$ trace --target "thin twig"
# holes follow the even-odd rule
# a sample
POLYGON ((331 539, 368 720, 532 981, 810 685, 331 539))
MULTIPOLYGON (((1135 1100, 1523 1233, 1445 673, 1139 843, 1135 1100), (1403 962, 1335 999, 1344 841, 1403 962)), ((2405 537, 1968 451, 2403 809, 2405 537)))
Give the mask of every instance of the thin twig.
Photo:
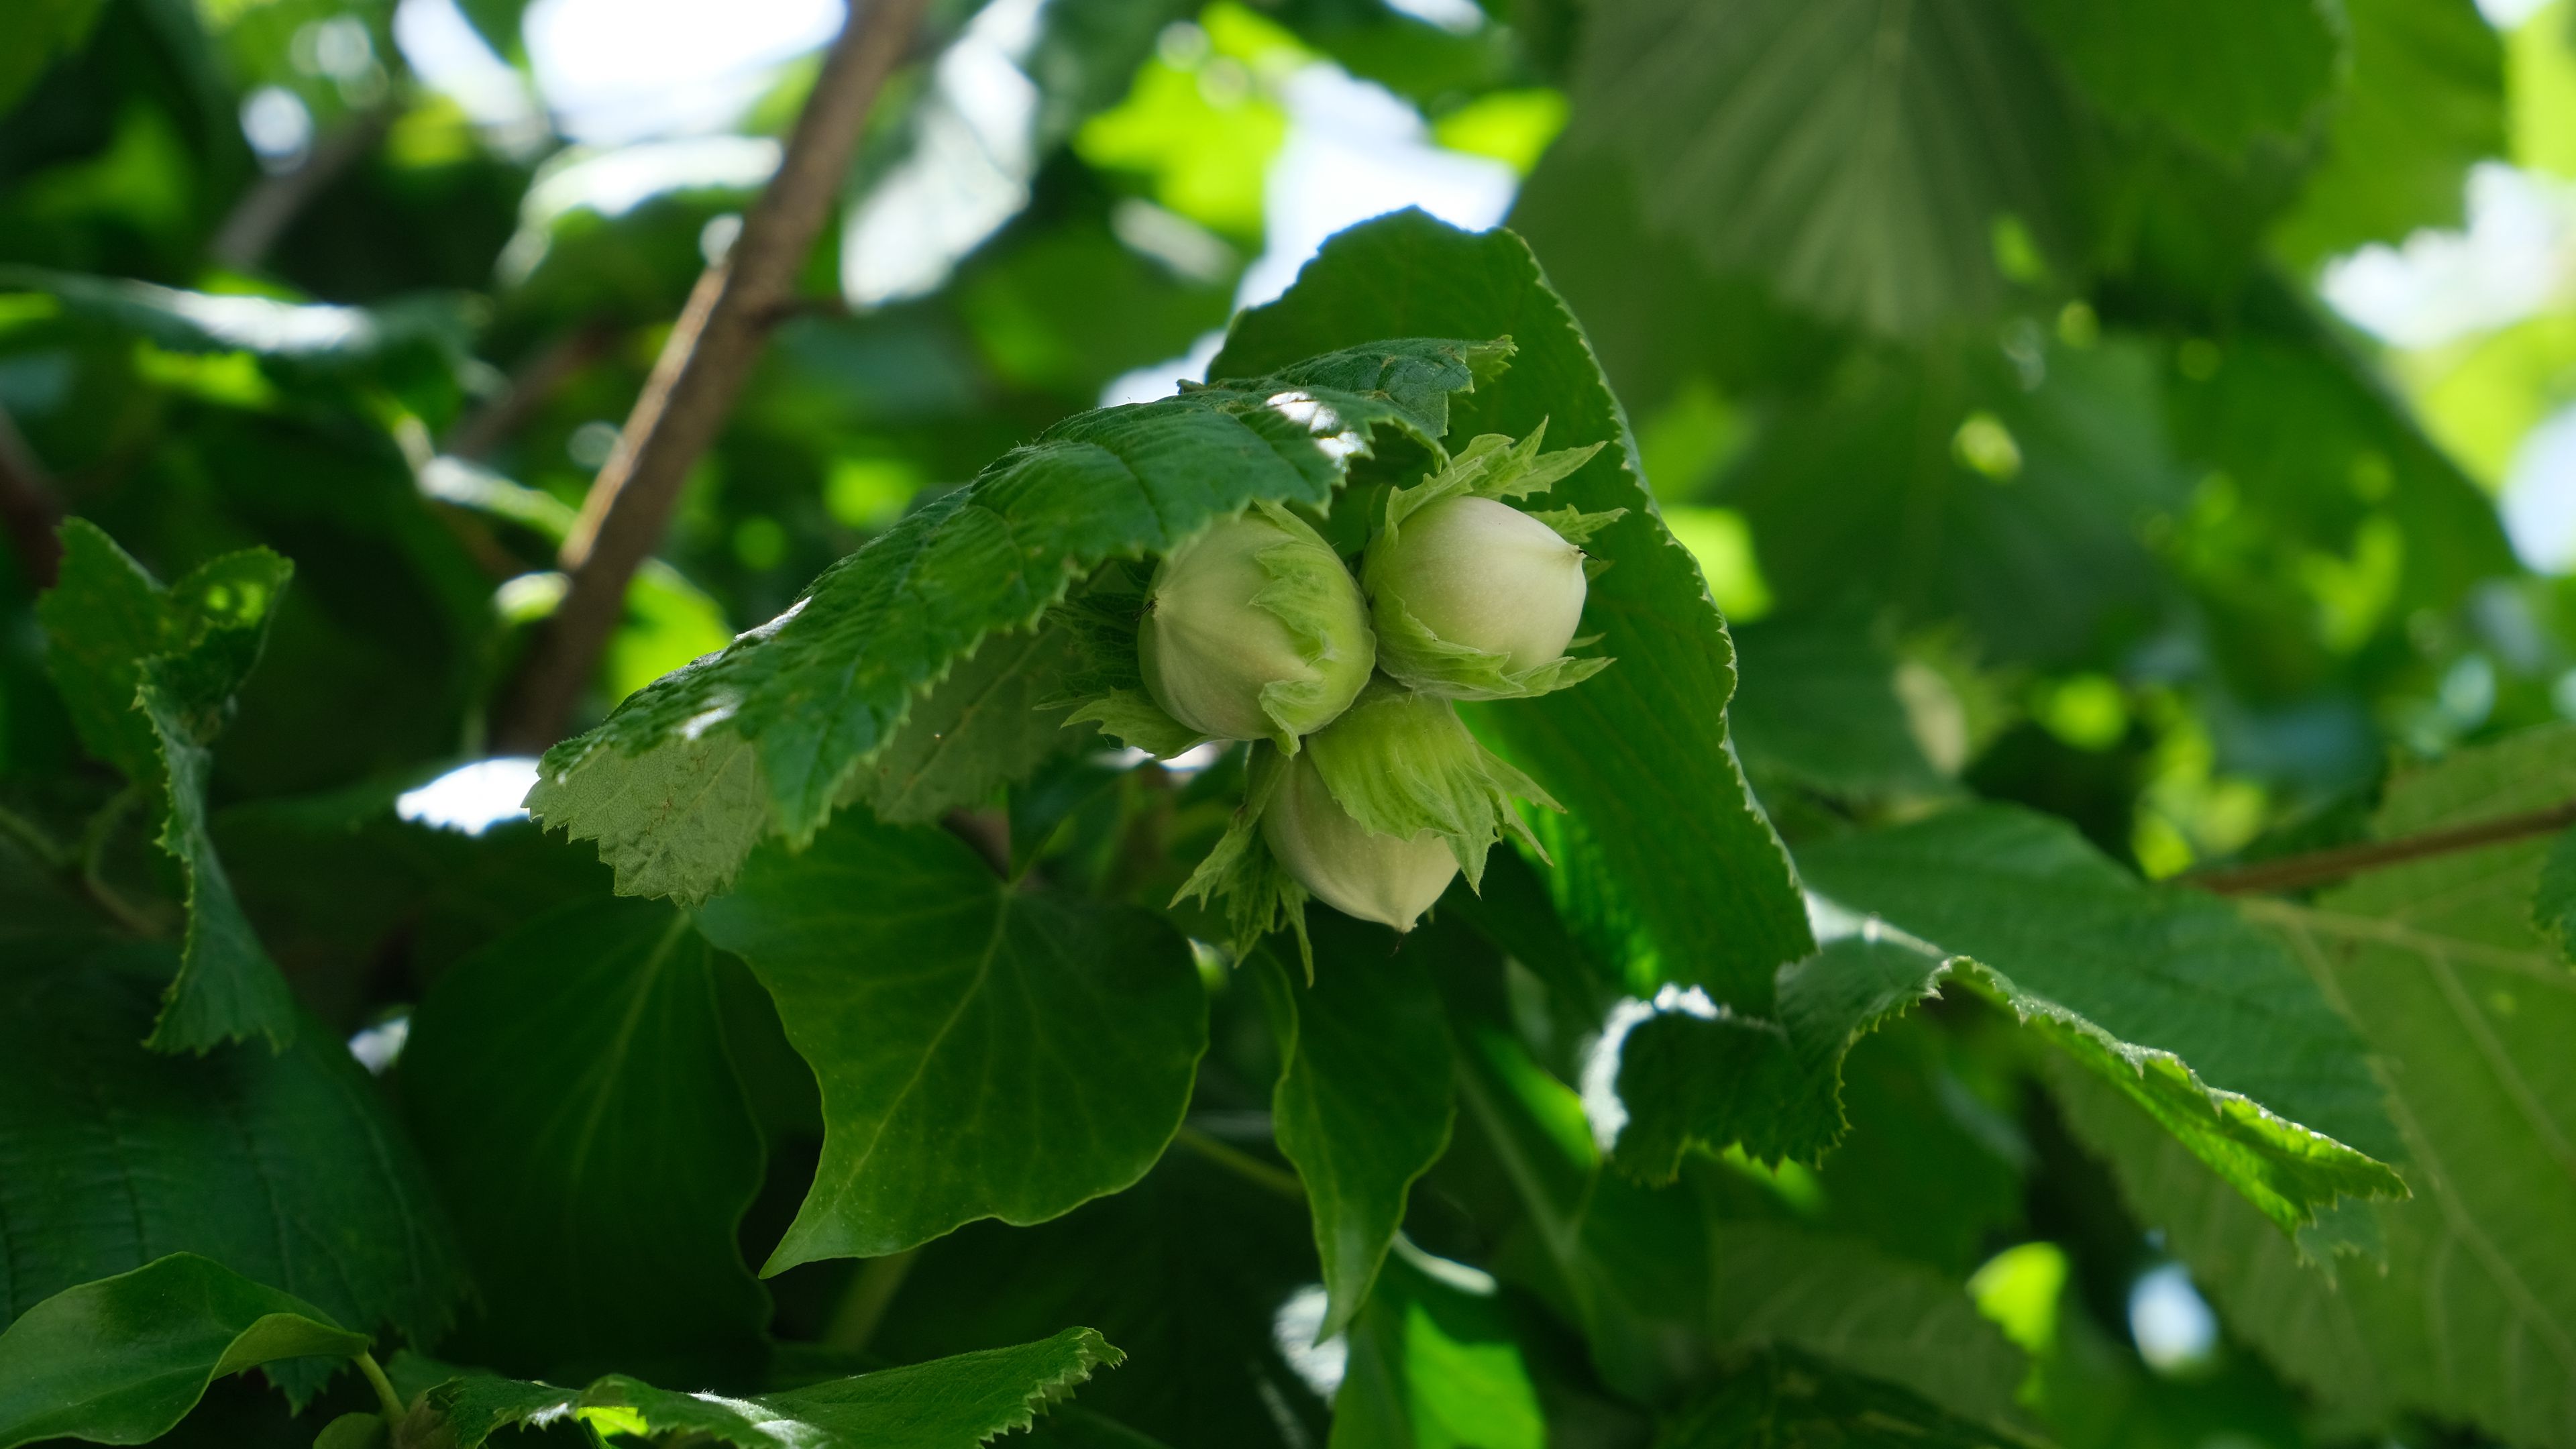
POLYGON ((147 797, 144 786, 130 783, 96 812, 86 824, 78 859, 79 879, 92 901, 121 926, 139 936, 152 937, 161 934, 160 924, 149 914, 125 899, 105 878, 106 854, 124 817, 147 797))
POLYGON ((1185 1124, 1179 1130, 1174 1140, 1175 1145, 1189 1149, 1214 1164, 1271 1193, 1304 1204, 1307 1198, 1302 1181, 1296 1176, 1248 1154, 1205 1131, 1185 1124))
POLYGON ((58 870, 75 862, 75 853, 56 842, 35 822, 0 805, 0 836, 14 840, 48 870, 58 870))
POLYGON ((405 1405, 393 1388, 384 1370, 370 1352, 360 1351, 355 1360, 360 1372, 377 1394, 382 1411, 389 1427, 398 1425, 406 1414, 405 1405))
POLYGON ((495 731, 496 748, 532 754, 557 740, 621 617, 628 585, 639 566, 660 546, 687 474, 721 430, 769 333, 769 320, 794 296, 799 274, 834 205, 863 125, 888 75, 909 49, 928 0, 861 0, 853 5, 787 145, 780 167, 747 218, 733 248, 704 271, 621 432, 620 440, 589 491, 578 523, 559 554, 571 586, 515 675, 495 731))
POLYGON ((446 438, 443 452, 472 461, 484 460, 521 429, 574 376, 611 350, 619 331, 604 320, 594 320, 563 333, 534 354, 511 374, 503 389, 459 421, 446 438))
POLYGON ((323 191, 382 142, 396 119, 397 107, 390 99, 359 114, 311 149, 300 163, 284 172, 266 176, 239 200, 209 243, 209 255, 218 265, 246 271, 259 263, 300 214, 323 191))
POLYGON ((56 580, 61 551, 57 530, 64 512, 57 487, 4 408, 0 408, 0 528, 5 528, 22 571, 36 590, 50 589, 56 580))
POLYGON ((2576 824, 2576 800, 2554 806, 2385 841, 2366 842, 2245 865, 2184 874, 2180 881, 2219 894, 2273 893, 2330 883, 2361 872, 2411 861, 2555 832, 2576 824))

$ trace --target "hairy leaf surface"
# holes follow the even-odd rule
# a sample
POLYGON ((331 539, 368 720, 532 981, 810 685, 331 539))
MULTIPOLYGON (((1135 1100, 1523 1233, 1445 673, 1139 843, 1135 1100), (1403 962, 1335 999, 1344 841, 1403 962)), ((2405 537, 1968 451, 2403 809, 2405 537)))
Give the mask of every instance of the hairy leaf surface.
POLYGON ((599 843, 624 892, 701 900, 729 882, 751 843, 774 831, 799 846, 812 839, 864 769, 891 746, 916 702, 993 633, 1033 627, 1077 579, 1106 560, 1159 553, 1258 500, 1328 506, 1349 458, 1385 427, 1435 448, 1449 429, 1449 396, 1492 374, 1510 350, 1506 342, 1356 339, 1349 350, 1278 363, 1249 381, 1217 384, 1160 401, 1075 415, 993 464, 973 483, 928 503, 822 575, 787 612, 627 699, 601 728, 549 751, 529 808, 550 826, 599 843), (679 774, 705 782, 682 802, 653 782, 679 774))

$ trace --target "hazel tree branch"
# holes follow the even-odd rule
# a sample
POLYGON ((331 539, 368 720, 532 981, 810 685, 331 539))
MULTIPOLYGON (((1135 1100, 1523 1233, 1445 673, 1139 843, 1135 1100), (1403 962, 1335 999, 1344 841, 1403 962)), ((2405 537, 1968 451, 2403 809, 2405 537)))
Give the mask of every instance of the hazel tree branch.
POLYGON ((626 590, 638 567, 659 547, 689 470, 716 438, 733 407, 773 323, 792 303, 797 276, 830 214, 865 120, 891 71, 910 48, 928 0, 856 0, 789 139, 779 169, 747 217, 733 248, 702 273, 559 555, 570 586, 505 691, 493 738, 501 750, 532 754, 557 741, 623 613, 626 590))
POLYGON ((2554 806, 2384 841, 2367 842, 2237 866, 2189 873, 2181 881, 2218 894, 2251 894, 2289 891, 2327 884, 2364 871, 2550 833, 2576 825, 2576 800, 2554 806))

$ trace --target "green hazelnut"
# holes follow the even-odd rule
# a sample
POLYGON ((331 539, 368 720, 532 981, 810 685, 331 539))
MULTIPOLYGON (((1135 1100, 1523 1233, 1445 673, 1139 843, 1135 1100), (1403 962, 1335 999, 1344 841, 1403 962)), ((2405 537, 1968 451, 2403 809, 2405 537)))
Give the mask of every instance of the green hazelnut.
POLYGON ((1424 829, 1405 839, 1369 831, 1335 799, 1309 753, 1288 764, 1289 773, 1261 817, 1262 838, 1275 859, 1313 896, 1354 918, 1382 923, 1404 932, 1440 897, 1460 868, 1449 844, 1439 835, 1424 829))
POLYGON ((1501 670, 1515 676, 1561 660, 1579 625, 1587 591, 1584 553, 1549 525, 1506 503, 1474 496, 1452 496, 1424 506, 1404 521, 1400 530, 1372 545, 1367 572, 1378 631, 1384 642, 1380 665, 1395 677, 1428 692, 1451 694, 1427 643, 1414 647, 1426 630, 1432 642, 1499 657, 1501 670))
POLYGON ((1327 726, 1346 708, 1370 677, 1377 653, 1365 600, 1341 557, 1306 523, 1270 504, 1218 523, 1171 551, 1154 573, 1137 641, 1144 684, 1155 704, 1184 726, 1215 739, 1266 739, 1293 754, 1299 738, 1327 726))

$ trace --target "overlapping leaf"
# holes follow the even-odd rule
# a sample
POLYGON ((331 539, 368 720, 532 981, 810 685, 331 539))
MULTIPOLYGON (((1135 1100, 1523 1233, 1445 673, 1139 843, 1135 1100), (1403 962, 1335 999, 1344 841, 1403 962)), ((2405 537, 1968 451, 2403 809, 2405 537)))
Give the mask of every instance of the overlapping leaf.
POLYGON ((350 1357, 368 1350, 368 1336, 347 1330, 305 1301, 247 1279, 194 1253, 175 1253, 124 1273, 66 1289, 28 1309, 0 1335, 0 1449, 60 1436, 114 1444, 140 1444, 166 1433, 184 1417, 214 1380, 277 1360, 313 1357, 350 1357))
MULTIPOLYGON (((2320 896, 2313 906, 2249 902, 2248 914, 2280 934, 2359 1028, 2370 1052, 2385 1062, 2391 1109, 2403 1131, 2412 1201, 2377 1206, 2340 1236, 2378 1243, 2386 1262, 2311 1265, 2116 1104, 2070 1097, 2070 1120, 2111 1162, 2140 1217, 2163 1228, 2234 1327, 2296 1378, 2362 1411, 2408 1408, 2475 1423, 2513 1442, 2556 1443, 2576 1435, 2576 1162, 2576 1081, 2565 1045, 2576 1030, 2576 975, 2530 927, 2528 900, 2548 842, 2526 839, 2379 870, 2320 896)), ((2396 837, 2576 797, 2576 730, 2542 728, 2454 758, 2391 787, 2375 831, 2396 837)))
POLYGON ((741 1449, 968 1449, 1030 1425, 1052 1404, 1070 1395, 1099 1368, 1115 1368, 1125 1355, 1090 1328, 1069 1328, 1042 1342, 982 1351, 741 1399, 664 1390, 625 1375, 608 1375, 579 1390, 485 1376, 458 1377, 428 1390, 394 1432, 394 1449, 475 1449, 504 1427, 577 1419, 599 1432, 737 1446, 741 1449))
POLYGON ((447 970, 415 1014, 401 1064, 405 1101, 423 1153, 444 1183, 483 1288, 477 1344, 492 1363, 553 1365, 570 1355, 639 1369, 653 1363, 746 1361, 754 1357, 769 1305, 736 1246, 735 1225, 761 1184, 764 1155, 758 1126, 726 1049, 718 961, 678 910, 647 903, 602 898, 549 912, 447 970))
POLYGON ((1024 1225, 1045 1220, 1139 1179, 1177 1130, 1206 1038, 1206 999, 1184 940, 1148 912, 1003 882, 960 840, 940 830, 895 828, 853 813, 798 855, 775 843, 755 858, 735 892, 707 905, 700 924, 711 941, 744 957, 771 992, 788 1036, 820 1080, 826 1138, 813 1186, 765 1272, 831 1256, 873 1256, 902 1251, 984 1216, 1024 1225))
POLYGON ((1317 952, 1311 982, 1289 965, 1264 957, 1259 976, 1284 1061, 1271 1105, 1276 1141, 1304 1183, 1329 1302, 1317 1338, 1340 1332, 1361 1308, 1400 1226, 1411 1185, 1447 1148, 1454 1105, 1452 1048, 1438 999, 1418 957, 1385 958, 1382 936, 1338 915, 1319 915, 1312 928, 1317 952))
POLYGON ((1545 1449, 1549 1429, 1520 1344, 1491 1277, 1403 1244, 1351 1331, 1346 1372, 1336 1397, 1331 1445, 1346 1449, 1437 1449, 1471 1445, 1483 1449, 1545 1449))
POLYGON ((281 1049, 295 1030, 293 1000, 233 894, 208 834, 205 799, 211 743, 231 714, 234 694, 259 657, 277 599, 293 570, 287 561, 262 548, 222 555, 165 590, 98 528, 78 519, 64 525, 62 579, 38 606, 49 637, 48 666, 86 746, 164 802, 166 816, 159 843, 179 862, 186 885, 187 926, 181 961, 149 1040, 156 1049, 200 1051, 257 1034, 281 1049))
POLYGON ((1213 385, 1158 402, 1099 410, 1066 420, 996 463, 972 484, 923 507, 821 576, 794 607, 722 651, 631 696, 599 730, 550 751, 530 808, 549 825, 598 842, 625 892, 702 899, 727 883, 753 842, 774 831, 798 845, 812 838, 866 767, 888 748, 917 699, 990 634, 1032 627, 1078 578, 1107 559, 1160 552, 1257 500, 1328 505, 1349 457, 1385 427, 1435 447, 1449 428, 1450 395, 1491 376, 1510 350, 1506 342, 1350 339, 1356 347, 1261 368, 1254 381, 1213 385))
POLYGON ((2073 74, 2096 107, 2126 122, 2162 124, 2220 155, 2234 156, 2260 135, 2294 138, 2341 78, 2345 41, 2342 7, 2327 0, 2203 0, 2148 8, 2065 0, 2022 0, 2018 9, 2073 74))
POLYGON ((2342 0, 2350 30, 2350 71, 2326 134, 2324 154, 2299 203, 2278 229, 2283 243, 2298 258, 2321 257, 2372 241, 2399 242, 2419 228, 2457 225, 2463 215, 2465 173, 2479 160, 2505 154, 2506 102, 2502 42, 2472 0, 2342 0))
MULTIPOLYGON (((464 1290, 460 1253, 417 1157, 366 1074, 337 1039, 309 1023, 282 1054, 233 1048, 203 1058, 154 1054, 137 1045, 171 961, 166 948, 136 946, 86 954, 13 948, 9 971, 0 973, 0 1290, 0 1309, 13 1317, 66 1287, 130 1270, 172 1253, 196 1253, 315 1305, 341 1325, 394 1326, 418 1342, 444 1327, 464 1290)), ((288 1375, 289 1386, 308 1393, 319 1380, 309 1372, 288 1375)))
POLYGON ((1812 949, 1793 877, 1769 824, 1754 807, 1726 740, 1724 711, 1735 684, 1732 647, 1695 562, 1664 527, 1634 468, 1622 418, 1578 327, 1549 287, 1525 245, 1507 231, 1470 235, 1412 210, 1352 228, 1329 243, 1284 298, 1239 317, 1216 371, 1257 371, 1391 327, 1463 335, 1510 334, 1518 345, 1511 371, 1457 402, 1462 433, 1524 434, 1545 417, 1550 445, 1611 444, 1551 490, 1554 499, 1588 512, 1629 510, 1587 547, 1612 566, 1592 581, 1583 629, 1602 635, 1597 652, 1622 662, 1574 689, 1467 710, 1477 731, 1564 805, 1598 851, 1556 855, 1550 887, 1593 892, 1638 924, 1642 947, 1668 978, 1703 983, 1719 998, 1758 1008, 1768 1003, 1775 967, 1812 949))

